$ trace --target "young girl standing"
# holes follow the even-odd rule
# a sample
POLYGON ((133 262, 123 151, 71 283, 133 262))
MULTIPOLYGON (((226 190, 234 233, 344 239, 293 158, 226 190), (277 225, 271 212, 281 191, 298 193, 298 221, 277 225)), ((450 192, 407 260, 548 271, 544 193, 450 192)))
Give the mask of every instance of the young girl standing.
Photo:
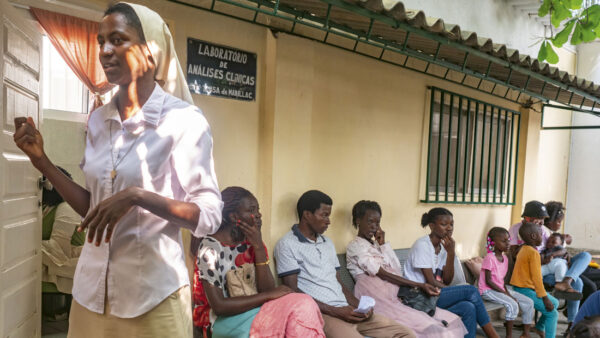
POLYGON ((488 253, 482 262, 482 266, 478 284, 480 293, 483 299, 503 305, 506 310, 505 322, 506 330, 506 338, 512 337, 513 320, 517 317, 520 307, 523 313, 522 317, 524 329, 522 337, 529 337, 529 331, 533 322, 534 308, 533 301, 527 297, 523 295, 508 289, 504 282, 505 277, 508 270, 508 259, 505 253, 509 247, 509 233, 505 228, 495 227, 488 232, 487 241, 487 249, 488 253))

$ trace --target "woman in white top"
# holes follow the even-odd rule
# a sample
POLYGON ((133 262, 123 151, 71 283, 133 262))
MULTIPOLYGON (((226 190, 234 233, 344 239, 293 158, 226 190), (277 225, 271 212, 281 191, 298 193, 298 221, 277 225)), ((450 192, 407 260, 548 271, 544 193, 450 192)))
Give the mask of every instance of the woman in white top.
POLYGON ((405 278, 420 283, 427 283, 441 288, 440 295, 437 302, 437 306, 459 315, 468 331, 466 337, 475 338, 476 330, 478 323, 488 337, 499 337, 492 325, 478 290, 475 286, 467 285, 449 286, 454 277, 455 243, 452 237, 454 225, 452 212, 444 208, 434 208, 422 215, 421 226, 430 228, 430 234, 420 238, 413 244, 407 261, 405 265, 405 278))
POLYGON ((175 53, 173 41, 167 26, 158 14, 143 6, 119 3, 107 9, 99 27, 98 37, 100 61, 109 82, 119 86, 119 90, 111 102, 91 113, 88 124, 86 149, 81 166, 86 178, 86 187, 81 187, 62 174, 44 153, 42 137, 31 120, 16 119, 14 141, 29 157, 36 168, 41 171, 78 214, 85 218, 79 230, 87 229, 88 236, 75 271, 69 337, 192 337, 192 329, 189 279, 184 260, 180 229, 185 228, 200 236, 215 232, 220 225, 222 204, 214 170, 210 128, 200 110, 194 106, 175 53))

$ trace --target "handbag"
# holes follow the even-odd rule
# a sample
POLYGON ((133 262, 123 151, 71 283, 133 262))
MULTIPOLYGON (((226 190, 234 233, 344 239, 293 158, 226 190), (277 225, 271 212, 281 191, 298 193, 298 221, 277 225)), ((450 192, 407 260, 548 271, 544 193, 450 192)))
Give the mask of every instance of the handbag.
POLYGON ((246 296, 257 294, 257 290, 255 276, 255 268, 253 264, 246 263, 233 270, 228 271, 226 274, 227 289, 229 297, 246 296))
POLYGON ((435 315, 436 309, 436 304, 439 297, 437 296, 430 296, 426 294, 418 287, 400 286, 397 296, 401 300, 403 304, 412 308, 426 313, 432 317, 435 315))

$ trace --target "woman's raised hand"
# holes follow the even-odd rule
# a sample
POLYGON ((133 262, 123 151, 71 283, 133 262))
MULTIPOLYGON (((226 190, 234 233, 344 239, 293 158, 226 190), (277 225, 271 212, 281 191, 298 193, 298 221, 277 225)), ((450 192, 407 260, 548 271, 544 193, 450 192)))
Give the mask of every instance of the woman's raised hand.
POLYGON ((252 219, 252 224, 249 224, 242 220, 238 219, 236 224, 242 231, 246 237, 247 241, 255 248, 263 248, 262 235, 259 227, 258 226, 254 215, 251 215, 252 219))
POLYGON ((28 156, 35 167, 39 169, 38 166, 45 155, 43 147, 43 139, 41 134, 38 129, 36 129, 35 123, 31 117, 18 117, 14 119, 15 127, 15 132, 13 136, 13 139, 16 145, 28 156))
POLYGON ((377 242, 381 245, 385 244, 385 232, 381 229, 383 228, 379 227, 375 234, 375 238, 377 242))
POLYGON ((441 242, 445 249, 448 253, 453 253, 455 249, 455 242, 453 238, 449 235, 448 235, 443 238, 442 238, 441 242))

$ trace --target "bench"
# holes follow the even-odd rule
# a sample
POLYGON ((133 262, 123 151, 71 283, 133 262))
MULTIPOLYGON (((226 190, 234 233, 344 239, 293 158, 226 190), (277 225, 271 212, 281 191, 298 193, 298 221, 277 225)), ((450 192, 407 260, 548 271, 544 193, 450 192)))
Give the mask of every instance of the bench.
MULTIPOLYGON (((472 276, 468 269, 464 266, 464 262, 460 262, 457 258, 455 261, 455 271, 453 280, 451 285, 461 285, 468 284, 473 285, 476 280, 476 276, 472 276)), ((353 291, 355 283, 353 278, 347 269, 346 253, 342 254, 338 254, 338 259, 340 263, 340 275, 342 282, 349 290, 353 291)), ((407 249, 395 249, 394 251, 403 267, 409 256, 410 249, 406 248, 407 249)), ((503 309, 502 305, 483 300, 483 303, 488 313, 503 309)))

